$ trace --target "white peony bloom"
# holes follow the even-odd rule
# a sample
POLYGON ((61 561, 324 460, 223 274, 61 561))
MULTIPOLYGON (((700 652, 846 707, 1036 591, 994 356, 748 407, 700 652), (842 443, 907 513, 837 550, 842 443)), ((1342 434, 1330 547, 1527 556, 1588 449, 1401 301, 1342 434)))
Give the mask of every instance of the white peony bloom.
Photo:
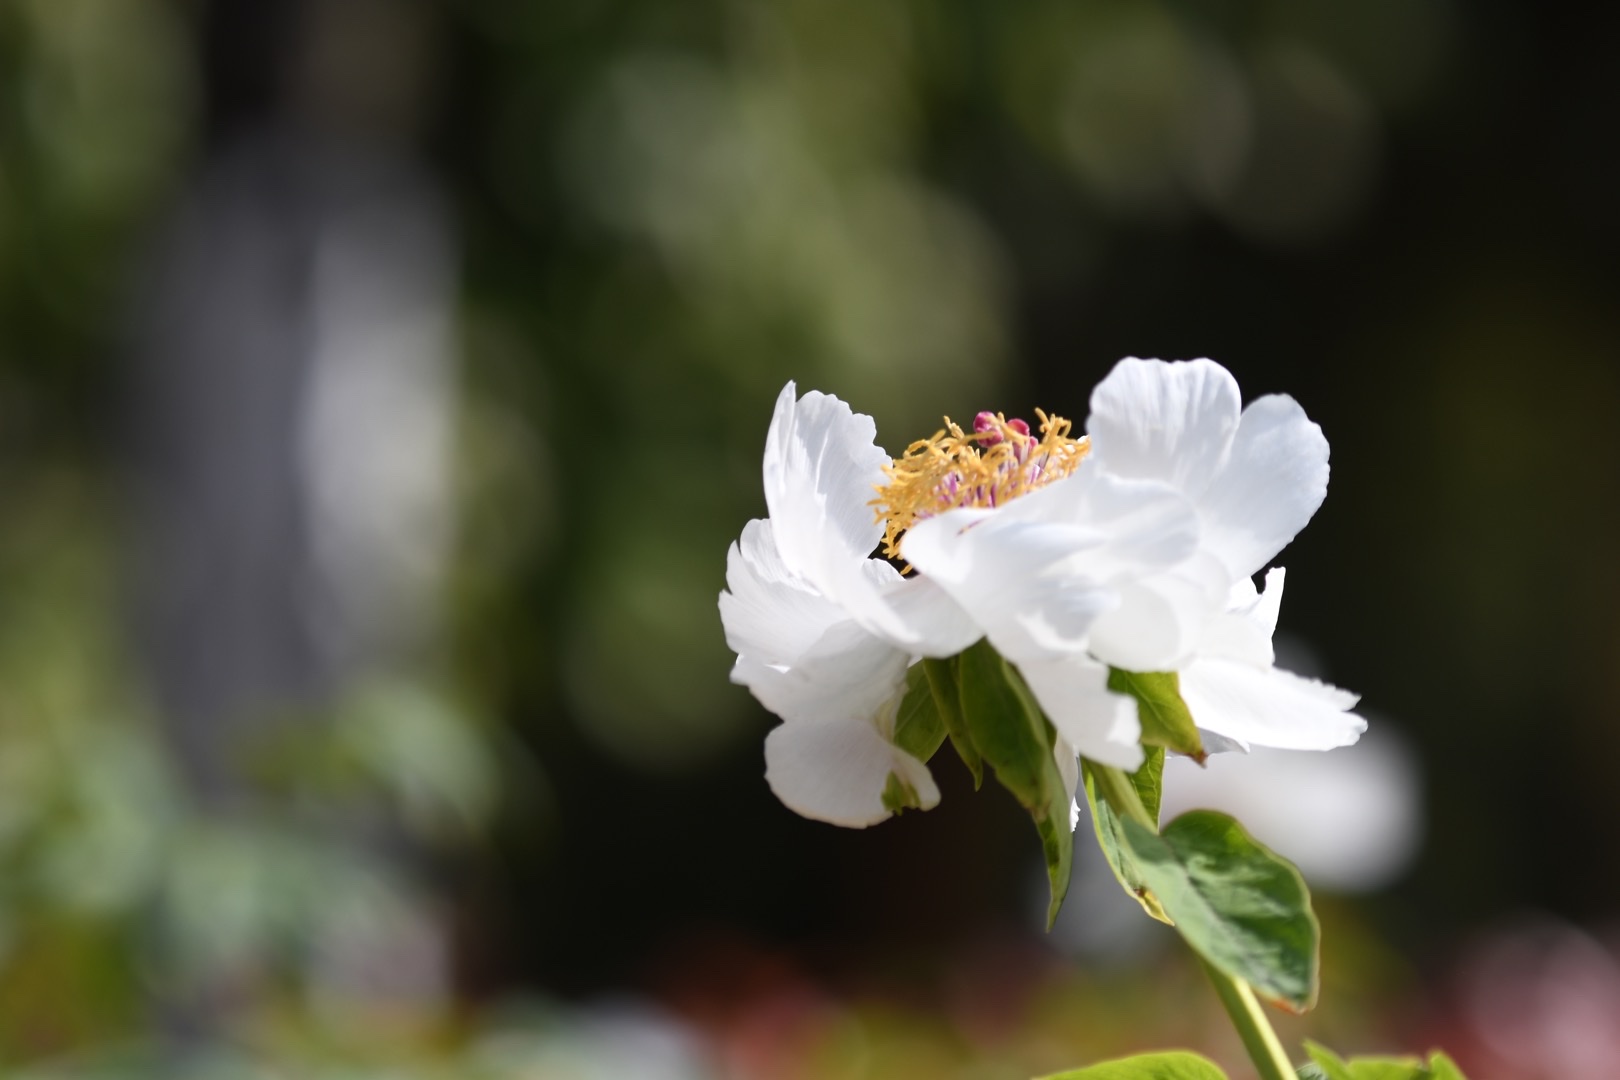
POLYGON ((1310 519, 1326 494, 1329 448, 1319 429, 1290 397, 1266 396, 1243 410, 1236 382, 1225 369, 1209 360, 1173 364, 1133 359, 1121 361, 1093 394, 1088 430, 1065 477, 984 507, 952 509, 910 523, 898 549, 924 576, 934 580, 972 615, 998 650, 1014 663, 1059 731, 1084 757, 1131 769, 1141 760, 1135 706, 1107 689, 1107 669, 1180 672, 1184 701, 1214 750, 1258 745, 1320 750, 1353 742, 1365 723, 1351 712, 1354 695, 1274 669, 1270 643, 1281 593, 1280 572, 1261 598, 1250 580, 1310 519))
POLYGON ((949 597, 922 578, 905 579, 888 561, 869 557, 884 532, 870 505, 890 458, 875 444, 874 422, 833 397, 811 391, 800 400, 790 382, 779 395, 767 439, 763 470, 769 519, 750 521, 728 554, 727 587, 719 602, 728 644, 738 655, 731 676, 785 722, 766 738, 767 781, 783 803, 806 817, 861 828, 890 816, 882 796, 892 773, 925 809, 938 802, 938 791, 925 765, 889 742, 908 666, 917 656, 954 656, 982 634, 949 597))
POLYGON ((1294 400, 1284 395, 1261 397, 1243 409, 1237 382, 1223 367, 1207 359, 1178 363, 1126 358, 1094 389, 1088 423, 1094 467, 1112 476, 1169 483, 1194 506, 1199 520, 1199 548, 1192 558, 1165 573, 1142 580, 1119 607, 1097 622, 1091 637, 1092 654, 1120 668, 1146 670, 1130 661, 1162 647, 1166 608, 1175 608, 1175 624, 1188 635, 1184 652, 1164 668, 1179 671, 1182 695, 1198 727, 1211 734, 1208 749, 1255 745, 1292 749, 1327 749, 1353 743, 1365 728, 1365 721, 1349 711, 1358 701, 1354 694, 1275 669, 1271 647, 1284 581, 1281 567, 1268 572, 1265 594, 1257 593, 1252 579, 1309 521, 1325 497, 1329 472, 1327 440, 1294 400))
POLYGON ((1319 750, 1354 742, 1366 724, 1350 711, 1356 696, 1274 668, 1271 644, 1284 578, 1277 568, 1260 594, 1251 579, 1308 522, 1326 493, 1328 446, 1319 429, 1287 396, 1264 397, 1244 409, 1232 375, 1208 359, 1176 364, 1126 359, 1092 394, 1089 438, 1070 439, 1068 420, 1042 415, 1038 437, 1021 421, 981 412, 970 434, 953 424, 892 462, 876 444, 874 422, 831 396, 785 387, 777 401, 763 460, 768 519, 750 521, 730 553, 720 607, 729 645, 739 654, 731 676, 784 721, 766 739, 767 780, 785 805, 808 817, 860 828, 890 816, 884 795, 896 782, 914 805, 932 807, 939 797, 926 765, 892 743, 908 666, 921 657, 952 657, 982 636, 1016 668, 1056 730, 1059 761, 1075 752, 1103 764, 1132 769, 1143 759, 1136 699, 1108 690, 1109 669, 1179 672, 1182 696, 1211 749, 1260 746, 1319 750), (907 576, 871 553, 882 540, 884 553, 917 571, 907 576))
MULTIPOLYGON (((1090 466, 1085 441, 1068 438, 1068 421, 1042 415, 1042 434, 1037 440, 1022 423, 980 413, 972 436, 955 427, 916 445, 892 466, 878 502, 888 517, 890 547, 967 611, 1002 656, 1013 663, 1062 738, 1082 755, 1106 764, 1134 769, 1143 759, 1135 700, 1107 689, 1108 668, 1091 655, 1089 644, 1096 623, 1121 607, 1140 582, 1182 564, 1198 550, 1198 518, 1185 498, 1164 482, 1117 477, 1090 466)), ((1141 657, 1150 666, 1177 658, 1190 631, 1178 628, 1172 611, 1162 650, 1141 657)))

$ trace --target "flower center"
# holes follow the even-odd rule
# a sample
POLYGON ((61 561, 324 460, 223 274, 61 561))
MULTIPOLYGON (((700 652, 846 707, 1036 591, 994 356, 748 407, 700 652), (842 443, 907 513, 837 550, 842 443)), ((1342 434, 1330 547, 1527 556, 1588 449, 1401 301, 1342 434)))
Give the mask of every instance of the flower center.
POLYGON ((1070 439, 1071 421, 1036 410, 1041 433, 1039 438, 1031 434, 1029 425, 1021 419, 1006 420, 1000 413, 979 412, 970 434, 945 417, 946 428, 910 445, 902 456, 883 468, 889 479, 877 488, 878 497, 870 501, 880 521, 887 521, 883 552, 891 558, 899 556, 899 539, 914 523, 961 507, 992 508, 1071 474, 1089 451, 1088 438, 1070 439))

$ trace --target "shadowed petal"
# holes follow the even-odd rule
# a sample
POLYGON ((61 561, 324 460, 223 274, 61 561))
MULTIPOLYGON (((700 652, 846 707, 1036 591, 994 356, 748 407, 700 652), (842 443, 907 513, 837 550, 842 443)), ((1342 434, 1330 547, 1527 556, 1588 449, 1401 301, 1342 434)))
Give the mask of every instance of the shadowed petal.
POLYGON ((1120 584, 1118 606, 1099 617, 1091 632, 1090 653, 1105 664, 1131 671, 1161 671, 1178 669, 1191 658, 1209 614, 1208 586, 1193 576, 1166 573, 1120 584))
POLYGON ((967 648, 984 635, 983 631, 960 605, 937 583, 925 577, 913 576, 894 583, 884 595, 884 600, 914 633, 906 643, 907 651, 919 656, 942 658, 953 656, 967 648))
POLYGON ((841 720, 824 722, 785 723, 772 730, 765 739, 766 778, 772 790, 786 806, 805 817, 857 829, 880 822, 891 815, 881 797, 892 771, 915 791, 923 810, 938 804, 940 794, 925 764, 886 741, 868 721, 841 720))
POLYGON ((726 580, 728 591, 720 594, 719 603, 727 644, 734 652, 768 664, 788 664, 815 645, 832 625, 848 618, 842 610, 789 571, 780 558, 771 521, 756 518, 746 524, 740 538, 728 551, 726 580))
POLYGON ((787 721, 827 721, 856 716, 871 724, 900 696, 909 659, 907 654, 874 637, 850 620, 834 624, 813 647, 789 665, 767 663, 747 655, 740 655, 731 672, 732 681, 745 685, 766 708, 787 721))

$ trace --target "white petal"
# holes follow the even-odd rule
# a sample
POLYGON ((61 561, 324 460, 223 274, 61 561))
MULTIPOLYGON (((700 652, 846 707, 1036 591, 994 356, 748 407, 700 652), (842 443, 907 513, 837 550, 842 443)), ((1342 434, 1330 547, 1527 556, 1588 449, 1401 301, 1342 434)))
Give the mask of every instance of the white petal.
POLYGON ((1196 723, 1202 728, 1247 744, 1299 750, 1325 750, 1354 743, 1367 725, 1361 717, 1349 711, 1358 702, 1357 694, 1273 668, 1260 668, 1244 663, 1214 658, 1200 659, 1180 672, 1181 693, 1196 723))
POLYGON ((1210 755, 1232 753, 1247 755, 1251 750, 1249 744, 1241 740, 1231 738, 1199 726, 1198 730, 1205 753, 1210 755))
POLYGON ((978 636, 965 614, 928 588, 904 588, 897 571, 884 562, 868 558, 884 531, 870 504, 889 458, 876 444, 872 418, 854 412, 839 399, 813 391, 796 400, 794 384, 789 383, 778 397, 764 456, 765 493, 782 575, 820 596, 875 635, 919 655, 952 655, 978 636))
POLYGON ((983 634, 968 616, 945 591, 916 577, 906 579, 884 559, 863 558, 856 562, 828 566, 825 580, 830 599, 869 632, 916 656, 946 657, 956 654, 983 634))
POLYGON ((1134 698, 1107 690, 1108 669, 1103 665, 1084 657, 1018 663, 1017 668, 1061 738, 1067 741, 1078 754, 1104 764, 1132 770, 1140 766, 1143 754, 1139 744, 1140 724, 1134 698))
POLYGON ((771 731, 765 739, 766 778, 772 790, 786 806, 805 817, 854 828, 869 826, 890 817, 881 796, 892 771, 917 792, 923 809, 937 805, 940 794, 925 764, 886 741, 870 723, 854 720, 827 722, 784 723, 771 731))
POLYGON ((1166 481, 1196 502, 1226 463, 1232 439, 1239 426, 1241 398, 1236 381, 1223 367, 1207 359, 1176 363, 1130 358, 1122 359, 1092 393, 1087 427, 1094 455, 1106 470, 1119 476, 1166 481))
POLYGON ((1178 564, 1198 550, 1201 529, 1194 506, 1175 487, 1159 481, 1127 479, 1098 468, 1082 467, 1077 473, 1008 505, 1007 511, 1015 515, 1029 511, 1034 519, 1063 521, 1102 530, 1110 538, 1105 553, 1107 575, 1138 575, 1178 564))
POLYGON ((1177 563, 1197 548, 1197 519, 1186 501, 1164 485, 1117 479, 1097 471, 1083 471, 995 510, 958 509, 917 524, 902 538, 902 554, 928 579, 934 581, 973 617, 1002 655, 1015 662, 1083 653, 1094 620, 1120 603, 1115 583, 1177 563))
POLYGON ((1071 833, 1076 829, 1080 813, 1077 797, 1080 781, 1080 768, 1077 751, 1061 734, 1056 737, 1053 750, 1055 762, 1063 781, 1070 806, 1069 828, 1071 833))
POLYGON ((1246 612, 1252 609, 1258 600, 1260 594, 1251 577, 1241 576, 1233 581, 1229 589, 1226 602, 1226 610, 1234 612, 1246 612))
POLYGON ((1200 638, 1198 652, 1201 657, 1228 659, 1263 668, 1272 666, 1274 659, 1272 640, 1279 612, 1285 577, 1284 570, 1279 567, 1267 572, 1265 593, 1257 593, 1250 578, 1241 578, 1231 589, 1226 610, 1208 621, 1200 638))
MULTIPOLYGON (((781 559, 775 541, 774 522, 751 520, 728 554, 727 591, 720 595, 720 608, 728 645, 739 655, 730 675, 733 681, 747 686, 761 703, 784 719, 877 718, 900 690, 909 656, 883 637, 872 634, 843 609, 791 573, 781 559)), ((976 637, 978 632, 948 600, 930 606, 926 590, 917 594, 914 617, 920 622, 930 620, 935 642, 955 653, 972 641, 962 641, 965 632, 976 637)), ((850 565, 850 572, 865 579, 873 592, 907 586, 891 565, 862 557, 850 565)))
MULTIPOLYGON (((1269 569, 1266 574, 1264 590, 1258 595, 1256 604, 1250 609, 1250 616, 1264 631, 1268 637, 1274 634, 1279 616, 1286 575, 1285 568, 1279 566, 1269 569)), ((1252 579, 1249 583, 1252 589, 1252 579)))
POLYGON ((1077 563, 1086 551, 1100 547, 1105 538, 1097 532, 1066 525, 1042 525, 996 518, 997 511, 957 510, 917 524, 905 536, 903 548, 906 558, 972 616, 1001 654, 1013 661, 1082 652, 1091 621, 1117 601, 1107 584, 1087 576, 1077 563))
POLYGON ((884 596, 886 602, 911 631, 905 642, 907 650, 914 655, 941 658, 953 656, 967 648, 983 636, 983 632, 964 609, 937 583, 925 577, 914 575, 891 586, 884 596))
POLYGON ((1205 542, 1236 576, 1251 576, 1281 551, 1309 521, 1324 500, 1329 476, 1329 446, 1321 431, 1291 397, 1276 395, 1257 399, 1244 410, 1226 466, 1198 501, 1205 528, 1205 542))
POLYGON ((910 657, 847 620, 832 626, 812 648, 789 665, 768 663, 747 654, 740 655, 731 672, 732 681, 746 685, 763 706, 787 721, 828 721, 856 717, 870 723, 882 722, 901 694, 910 657))
POLYGON ((783 563, 776 546, 772 522, 756 518, 745 526, 740 538, 727 553, 727 591, 720 595, 719 604, 727 642, 733 651, 764 663, 787 664, 809 650, 834 624, 848 618, 843 611, 790 572, 783 563))
POLYGON ((1205 583, 1175 574, 1160 574, 1122 584, 1119 589, 1120 605, 1100 616, 1092 628, 1089 650, 1093 656, 1111 666, 1138 672, 1176 670, 1188 663, 1210 618, 1211 602, 1205 583))
POLYGON ((882 468, 890 459, 875 443, 875 427, 870 417, 855 413, 839 399, 813 391, 796 401, 794 383, 788 383, 779 396, 767 438, 763 469, 766 502, 784 565, 826 595, 835 595, 827 581, 828 567, 848 566, 856 559, 866 559, 884 531, 869 504, 884 476, 882 468))

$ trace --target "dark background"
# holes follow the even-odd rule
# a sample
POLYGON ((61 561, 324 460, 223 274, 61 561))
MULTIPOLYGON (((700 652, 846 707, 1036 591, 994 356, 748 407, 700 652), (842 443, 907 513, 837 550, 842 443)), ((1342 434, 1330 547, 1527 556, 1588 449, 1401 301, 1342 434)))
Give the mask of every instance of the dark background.
POLYGON ((727 544, 763 506, 757 469, 772 399, 789 378, 871 413, 889 452, 979 408, 1085 417, 1088 391, 1121 355, 1217 358, 1246 392, 1296 396, 1334 446, 1330 499, 1283 559, 1291 571, 1283 627, 1404 740, 1421 774, 1422 848, 1399 878, 1356 896, 1324 896, 1329 962, 1347 970, 1313 1032, 1393 1049, 1443 1041, 1480 1075, 1536 1076, 1535 1056, 1482 1035, 1502 984, 1571 983, 1562 955, 1620 1001, 1620 969, 1601 942, 1620 911, 1620 803, 1610 773, 1620 750, 1620 456, 1611 445, 1620 398, 1614 51, 1620 20, 1606 5, 1375 0, 1369 3, 772 3, 0 0, 0 1060, 45 1063, 102 1047, 246 1047, 264 1060, 326 1060, 311 1023, 368 1032, 342 1054, 451 1069, 514 1000, 537 1003, 535 1061, 611 1001, 657 1010, 726 1075, 1024 1075, 1106 1050, 1221 1039, 1163 1012, 1185 971, 1152 949, 1111 974, 1038 935, 1036 843, 1012 802, 940 758, 941 808, 856 834, 797 819, 775 802, 759 775, 768 716, 732 685, 715 606, 727 544), (360 948, 365 979, 331 976, 327 951, 392 918, 438 962, 401 974, 395 937, 360 948), (1072 1001, 1121 1014, 1060 1054, 1039 1019, 1072 1001), (749 1049, 773 1002, 794 1019, 780 1060, 749 1049), (404 390, 321 399, 340 370, 404 390), (388 383, 391 342, 422 348, 409 380, 388 383), (345 446, 373 455, 351 489, 345 446), (373 476, 405 493, 369 509, 373 476))

